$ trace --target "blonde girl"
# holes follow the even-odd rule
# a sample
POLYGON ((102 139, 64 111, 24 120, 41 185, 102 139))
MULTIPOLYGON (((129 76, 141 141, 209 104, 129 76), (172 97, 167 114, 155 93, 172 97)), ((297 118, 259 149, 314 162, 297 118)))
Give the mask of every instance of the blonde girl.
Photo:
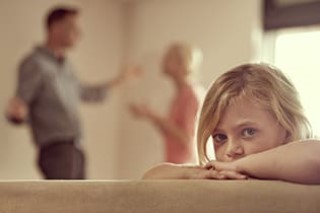
POLYGON ((197 139, 198 151, 200 166, 188 166, 169 164, 164 164, 154 167, 145 174, 144 178, 192 178, 215 179, 245 179, 249 178, 273 179, 310 184, 320 183, 320 143, 312 138, 311 128, 307 119, 304 114, 297 92, 294 86, 282 72, 276 68, 265 64, 244 64, 228 71, 219 77, 211 86, 206 96, 200 116, 197 139), (212 138, 215 156, 215 161, 208 158, 207 142, 210 137, 212 138))

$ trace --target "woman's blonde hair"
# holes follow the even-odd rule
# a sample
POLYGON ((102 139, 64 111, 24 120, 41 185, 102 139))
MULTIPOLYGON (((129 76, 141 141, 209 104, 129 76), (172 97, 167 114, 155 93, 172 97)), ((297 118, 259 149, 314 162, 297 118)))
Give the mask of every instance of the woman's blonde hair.
POLYGON ((183 42, 174 42, 168 47, 169 51, 173 51, 179 58, 184 66, 185 70, 187 71, 186 75, 189 76, 196 75, 197 72, 203 60, 203 55, 201 50, 197 47, 193 46, 190 44, 183 42))
POLYGON ((308 120, 305 116, 298 95, 298 93, 294 86, 282 72, 276 68, 266 64, 244 64, 228 71, 219 77, 211 86, 206 95, 200 115, 198 127, 197 138, 198 153, 200 164, 204 164, 208 161, 207 148, 207 142, 210 136, 218 124, 227 106, 236 98, 247 98, 259 104, 271 112, 273 116, 277 119, 279 123, 288 133, 288 140, 292 141, 310 138, 312 134, 311 128, 308 120))

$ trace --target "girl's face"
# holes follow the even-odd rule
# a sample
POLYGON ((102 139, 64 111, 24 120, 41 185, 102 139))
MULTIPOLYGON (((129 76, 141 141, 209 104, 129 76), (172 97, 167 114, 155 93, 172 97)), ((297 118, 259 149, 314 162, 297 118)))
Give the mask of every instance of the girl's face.
POLYGON ((246 156, 252 154, 264 151, 278 146, 286 142, 287 133, 285 129, 280 125, 272 114, 258 104, 251 101, 245 98, 242 98, 229 105, 226 109, 220 121, 212 134, 212 137, 214 145, 216 160, 221 161, 232 161, 246 156))

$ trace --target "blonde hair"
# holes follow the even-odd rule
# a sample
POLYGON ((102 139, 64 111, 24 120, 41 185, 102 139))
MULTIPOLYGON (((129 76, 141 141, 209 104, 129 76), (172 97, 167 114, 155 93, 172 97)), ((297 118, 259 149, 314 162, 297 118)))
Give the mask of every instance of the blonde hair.
POLYGON ((294 86, 282 72, 276 68, 266 64, 244 64, 228 71, 219 77, 211 86, 205 98, 200 115, 197 136, 198 153, 200 164, 204 164, 209 160, 207 154, 207 142, 210 136, 218 124, 227 106, 236 98, 242 98, 244 97, 256 102, 270 111, 280 124, 288 133, 289 140, 292 141, 310 138, 312 135, 311 127, 308 120, 305 116, 298 95, 298 93, 294 86))
POLYGON ((198 48, 187 43, 181 42, 174 42, 169 46, 168 50, 174 52, 179 58, 181 60, 184 67, 187 72, 186 75, 189 76, 195 76, 203 60, 203 56, 202 51, 198 48))

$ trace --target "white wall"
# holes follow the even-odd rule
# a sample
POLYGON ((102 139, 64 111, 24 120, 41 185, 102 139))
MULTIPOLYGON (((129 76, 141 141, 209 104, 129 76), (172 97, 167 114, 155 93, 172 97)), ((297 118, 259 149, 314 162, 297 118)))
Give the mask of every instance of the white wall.
MULTIPOLYGON (((0 112, 3 112, 8 99, 14 92, 16 77, 16 68, 19 60, 44 38, 42 25, 43 18, 48 9, 55 5, 66 4, 76 5, 82 8, 81 20, 84 36, 78 47, 71 54, 71 60, 78 70, 79 78, 89 82, 97 82, 114 76, 118 70, 122 53, 123 36, 121 4, 115 1, 93 0, 67 0, 63 1, 53 0, 0 0, 0 10, 1 16, 0 23, 1 29, 0 52, 0 83, 1 87, 0 100, 0 112)), ((115 178, 115 158, 117 137, 118 115, 118 101, 117 92, 110 96, 108 101, 102 105, 88 105, 82 107, 83 120, 85 127, 86 148, 88 156, 89 178, 115 178)), ((31 142, 32 141, 27 127, 14 127, 9 124, 1 113, 0 118, 0 179, 27 179, 40 177, 35 165, 36 154, 31 142)))
MULTIPOLYGON (((79 48, 75 51, 74 64, 78 67, 80 77, 85 81, 94 83, 101 82, 114 77, 122 67, 123 46, 124 40, 122 4, 115 1, 95 0, 81 0, 81 7, 83 11, 82 18, 84 38, 79 44, 79 48)), ((83 105, 83 120, 85 132, 85 140, 87 147, 89 165, 88 166, 89 177, 96 179, 116 178, 116 164, 118 137, 119 115, 119 99, 121 94, 119 89, 111 91, 106 101, 103 105, 99 104, 89 105, 83 105)))
MULTIPOLYGON (((147 72, 146 77, 136 88, 130 87, 126 90, 125 98, 127 102, 142 100, 146 101, 165 116, 172 91, 171 84, 161 77, 159 67, 162 51, 170 42, 177 40, 187 41, 199 46, 204 52, 205 60, 202 71, 201 80, 204 86, 208 86, 219 74, 236 65, 254 60, 259 57, 256 53, 259 46, 261 30, 260 21, 260 1, 254 0, 239 1, 233 0, 228 1, 222 0, 146 0, 133 4, 131 14, 130 48, 127 56, 143 64, 147 72)), ((122 118, 122 125, 123 132, 119 146, 119 164, 118 169, 120 178, 138 178, 149 167, 158 162, 162 161, 162 139, 153 127, 145 122, 138 122, 127 113, 122 118)))

